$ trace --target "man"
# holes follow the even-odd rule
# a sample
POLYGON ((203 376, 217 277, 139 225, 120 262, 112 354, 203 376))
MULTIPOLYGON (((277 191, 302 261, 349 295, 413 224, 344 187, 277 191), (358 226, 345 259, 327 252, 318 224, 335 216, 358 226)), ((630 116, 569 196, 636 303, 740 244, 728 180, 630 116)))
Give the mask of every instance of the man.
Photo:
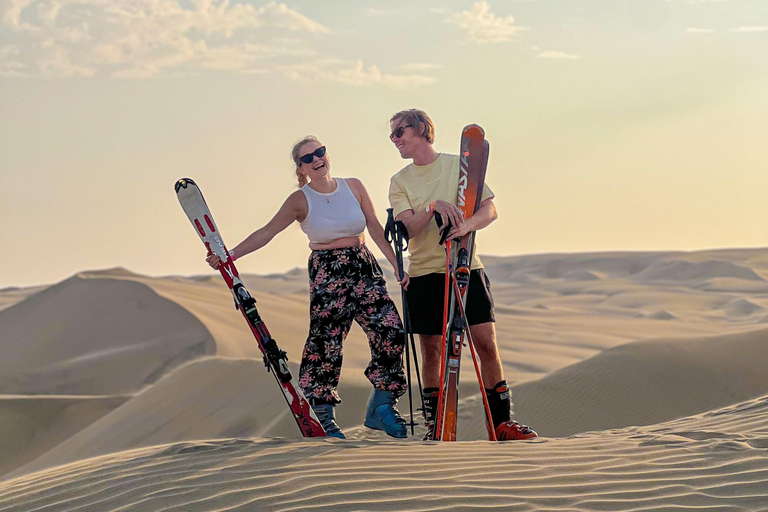
MULTIPOLYGON (((419 335, 422 354, 425 411, 424 415, 430 437, 436 414, 440 370, 445 277, 445 251, 439 244, 439 230, 433 219, 435 211, 453 225, 449 238, 458 237, 485 228, 497 218, 493 192, 485 185, 479 210, 466 220, 457 204, 459 169, 459 156, 439 153, 434 150, 434 124, 424 111, 414 109, 397 112, 390 121, 392 131, 390 137, 402 158, 413 161, 391 179, 389 197, 395 218, 405 224, 410 237, 409 248, 410 252, 408 298, 409 312, 414 333, 419 335)), ((467 318, 480 362, 483 382, 494 386, 485 390, 498 440, 526 439, 538 436, 532 429, 510 420, 511 401, 496 343, 493 306, 490 283, 475 252, 472 256, 470 284, 467 293, 467 318)))

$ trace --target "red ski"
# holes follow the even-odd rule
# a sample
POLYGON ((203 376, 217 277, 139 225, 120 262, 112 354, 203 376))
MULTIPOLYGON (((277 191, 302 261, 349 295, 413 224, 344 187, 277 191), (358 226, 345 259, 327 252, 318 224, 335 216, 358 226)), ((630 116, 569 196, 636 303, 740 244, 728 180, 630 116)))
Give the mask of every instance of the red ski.
MULTIPOLYGON (((453 264, 447 263, 443 339, 441 359, 444 365, 441 369, 439 398, 433 438, 448 441, 456 441, 458 402, 458 392, 461 352, 466 337, 469 342, 485 408, 489 440, 496 440, 486 396, 465 314, 466 294, 469 283, 475 232, 471 232, 454 241, 458 245, 451 255, 451 240, 445 240, 447 262, 453 261, 453 264)), ((480 126, 472 124, 465 127, 462 133, 460 159, 460 166, 457 204, 463 212, 465 219, 471 217, 480 207, 489 153, 489 145, 480 126)), ((451 229, 447 227, 444 231, 445 235, 451 229)))
POLYGON ((222 264, 219 268, 221 274, 234 297, 237 308, 241 311, 257 341, 267 368, 274 376, 303 436, 308 437, 325 437, 326 433, 317 419, 308 402, 295 382, 288 367, 286 353, 280 349, 269 333, 256 308, 256 301, 247 290, 240 279, 237 269, 230 257, 208 207, 196 183, 187 177, 176 181, 175 189, 181 205, 207 249, 221 259, 222 264))

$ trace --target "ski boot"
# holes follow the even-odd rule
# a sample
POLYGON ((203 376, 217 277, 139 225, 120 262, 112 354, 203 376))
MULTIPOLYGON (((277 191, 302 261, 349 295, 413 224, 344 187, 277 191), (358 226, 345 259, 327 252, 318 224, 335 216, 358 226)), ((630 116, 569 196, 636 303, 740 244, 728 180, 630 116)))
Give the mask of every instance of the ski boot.
POLYGON ((534 438, 538 437, 537 433, 525 425, 521 425, 514 421, 510 420, 510 421, 505 422, 498 425, 495 432, 497 441, 522 440, 534 438))
POLYGON ((389 436, 397 438, 407 438, 407 433, 406 422, 395 406, 397 399, 391 392, 378 389, 374 389, 369 399, 364 425, 368 428, 385 431, 389 436))
POLYGON ((422 395, 424 408, 422 410, 424 421, 427 431, 423 440, 434 440, 434 431, 439 394, 438 388, 425 388, 422 395))
POLYGON ((505 379, 495 385, 493 389, 485 389, 491 414, 497 440, 500 441, 529 439, 537 437, 537 433, 528 427, 511 420, 511 398, 505 379))
POLYGON ((346 437, 339 427, 335 420, 334 411, 335 404, 324 403, 314 404, 314 402, 311 406, 315 414, 320 422, 328 437, 333 437, 342 439, 346 439, 346 437))

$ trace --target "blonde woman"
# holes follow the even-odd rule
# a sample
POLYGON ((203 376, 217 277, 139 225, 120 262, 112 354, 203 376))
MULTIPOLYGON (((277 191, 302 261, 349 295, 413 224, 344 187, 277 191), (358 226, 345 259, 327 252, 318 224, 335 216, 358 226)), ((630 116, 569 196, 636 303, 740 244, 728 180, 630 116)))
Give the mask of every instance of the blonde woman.
MULTIPOLYGON (((289 196, 274 217, 264 226, 250 235, 229 253, 234 258, 240 258, 267 245, 274 236, 297 220, 309 238, 310 322, 310 332, 303 351, 299 382, 328 436, 346 438, 335 421, 334 407, 342 402, 337 390, 342 362, 342 346, 354 319, 367 334, 371 352, 371 360, 365 372, 374 388, 368 404, 364 425, 370 428, 382 430, 392 437, 403 438, 407 436, 405 421, 395 407, 397 400, 407 389, 403 365, 404 334, 401 320, 389 294, 379 265, 365 244, 365 229, 392 265, 397 276, 397 264, 394 252, 385 239, 383 229, 377 218, 370 198, 363 184, 356 178, 332 178, 330 171, 330 160, 325 147, 313 136, 307 136, 294 146, 292 154, 300 189, 289 196)), ((216 255, 209 255, 207 261, 215 269, 221 262, 216 255)), ((410 277, 406 274, 400 284, 406 288, 410 277)))

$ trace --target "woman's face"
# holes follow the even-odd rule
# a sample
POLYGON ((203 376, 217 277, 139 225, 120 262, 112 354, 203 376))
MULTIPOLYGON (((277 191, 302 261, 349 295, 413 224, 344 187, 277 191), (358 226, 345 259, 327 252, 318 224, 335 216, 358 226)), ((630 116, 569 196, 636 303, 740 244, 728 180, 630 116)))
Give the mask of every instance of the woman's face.
POLYGON ((301 146, 299 153, 300 161, 299 159, 300 166, 299 171, 311 180, 315 180, 325 177, 328 173, 330 169, 330 164, 328 154, 324 152, 324 146, 320 142, 314 141, 310 141, 301 146), (307 163, 301 160, 302 157, 308 158, 312 156, 311 162, 307 163), (322 156, 318 156, 318 153, 322 153, 322 156), (323 150, 318 151, 321 147, 323 150))

